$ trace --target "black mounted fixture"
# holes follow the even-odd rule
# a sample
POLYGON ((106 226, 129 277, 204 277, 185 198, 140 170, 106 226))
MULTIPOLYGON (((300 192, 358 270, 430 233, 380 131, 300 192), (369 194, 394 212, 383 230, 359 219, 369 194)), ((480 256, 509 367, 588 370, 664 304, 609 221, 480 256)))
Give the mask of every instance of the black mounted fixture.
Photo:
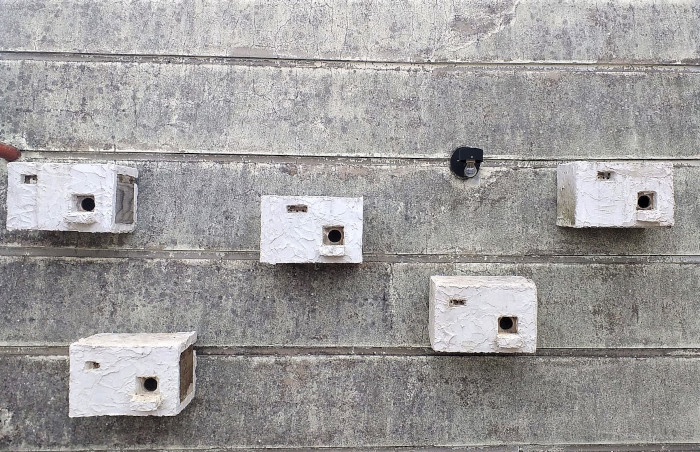
POLYGON ((483 149, 468 147, 459 147, 453 152, 450 163, 450 168, 454 174, 461 178, 472 178, 476 176, 479 170, 481 162, 483 161, 483 149))

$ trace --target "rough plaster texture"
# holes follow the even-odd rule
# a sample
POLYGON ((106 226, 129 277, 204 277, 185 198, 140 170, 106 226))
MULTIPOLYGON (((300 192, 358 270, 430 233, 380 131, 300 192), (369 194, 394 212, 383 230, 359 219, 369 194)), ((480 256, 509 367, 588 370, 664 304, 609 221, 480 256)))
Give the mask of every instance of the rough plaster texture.
POLYGON ((633 163, 598 162, 584 162, 561 163, 557 169, 557 225, 581 228, 588 227, 631 227, 635 228, 673 226, 674 222, 674 201, 673 168, 671 163, 663 162, 633 163))
POLYGON ((70 345, 70 372, 69 417, 79 417, 117 415, 142 416, 174 416, 181 412, 194 398, 196 381, 196 352, 192 357, 192 381, 185 397, 181 398, 180 380, 181 353, 196 342, 197 336, 195 332, 182 333, 127 334, 111 333, 102 333, 78 340, 70 345), (149 388, 146 379, 156 380, 156 388, 149 388))
POLYGON ((382 61, 422 61, 519 62, 536 61, 694 63, 700 59, 698 24, 700 11, 695 0, 651 1, 615 0, 602 2, 593 0, 495 0, 489 1, 461 0, 446 2, 379 0, 368 2, 340 0, 329 3, 310 0, 291 2, 280 0, 183 0, 168 2, 153 0, 95 2, 88 0, 34 0, 21 2, 1 0, 0 28, 13 30, 0 36, 0 49, 18 51, 86 52, 112 54, 233 56, 267 58, 279 57, 382 61))
POLYGON ((260 261, 273 264, 282 263, 362 263, 363 206, 363 198, 353 198, 298 196, 268 196, 261 196, 260 261))
POLYGON ((68 395, 68 363, 65 357, 5 356, 0 362, 0 374, 19 385, 18 390, 0 392, 0 403, 12 414, 13 436, 0 439, 0 447, 12 449, 27 443, 39 448, 60 447, 80 449, 137 447, 163 449, 163 444, 204 449, 222 444, 232 447, 337 447, 410 446, 498 444, 542 444, 629 443, 670 442, 685 443, 700 442, 700 419, 697 415, 700 387, 697 383, 700 366, 699 358, 573 357, 559 356, 549 357, 508 355, 442 356, 200 356, 197 398, 177 417, 66 418, 68 395))
POLYGON ((430 341, 433 350, 441 352, 476 353, 534 353, 537 345, 537 290, 534 282, 520 276, 431 276, 430 281, 429 325, 430 341), (502 330, 499 326, 499 320, 504 317, 513 318, 513 329, 502 330))
POLYGON ((258 64, 169 64, 165 62, 15 61, 0 61, 0 105, 0 117, 5 141, 24 149, 62 151, 139 151, 270 155, 416 157, 447 158, 457 146, 474 145, 483 148, 486 156, 522 159, 655 158, 670 156, 698 158, 700 152, 700 74, 692 70, 654 70, 644 67, 523 67, 430 65, 376 67, 372 65, 285 63, 273 66, 258 64))
POLYGON ((136 169, 113 164, 83 164, 20 162, 14 162, 7 165, 7 217, 6 226, 8 230, 39 230, 126 233, 135 229, 138 188, 134 180, 139 175, 136 169), (84 208, 81 204, 81 199, 92 198, 92 207, 84 208), (126 184, 120 182, 120 178, 129 178, 126 184))

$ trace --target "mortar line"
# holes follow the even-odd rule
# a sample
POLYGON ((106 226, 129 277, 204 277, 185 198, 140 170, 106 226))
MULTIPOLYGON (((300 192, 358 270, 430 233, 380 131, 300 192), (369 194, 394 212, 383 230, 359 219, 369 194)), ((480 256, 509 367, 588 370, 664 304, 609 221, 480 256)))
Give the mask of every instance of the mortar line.
MULTIPOLYGON (((332 452, 337 451, 347 452, 356 451, 366 452, 368 448, 375 452, 389 452, 398 450, 415 451, 445 452, 459 450, 458 448, 466 447, 470 449, 476 448, 475 452, 518 452, 518 445, 493 445, 463 446, 410 446, 406 445, 394 446, 299 446, 294 447, 273 445, 265 446, 248 446, 244 445, 236 446, 179 446, 147 447, 133 446, 119 447, 118 451, 151 452, 205 451, 214 452, 239 451, 264 451, 289 452, 322 451, 332 452)), ((93 446, 88 449, 64 448, 55 448, 27 449, 21 448, 13 449, 14 452, 91 452, 114 451, 114 446, 93 446)))
POLYGON ((618 443, 562 443, 544 444, 532 443, 519 445, 522 452, 524 447, 526 452, 528 448, 534 447, 539 452, 542 447, 549 449, 556 446, 558 451, 565 452, 569 451, 596 452, 610 452, 611 449, 621 452, 657 452, 666 450, 675 452, 686 451, 700 451, 700 443, 635 443, 622 442, 618 443))
MULTIPOLYGON (((672 254, 614 255, 536 255, 458 254, 389 253, 385 254, 365 253, 363 257, 364 263, 415 264, 447 263, 452 264, 485 263, 508 264, 677 264, 700 264, 700 255, 672 254)), ((259 261, 259 250, 166 250, 131 248, 121 249, 111 248, 103 249, 66 247, 14 246, 0 245, 0 257, 59 258, 125 259, 192 260, 239 261, 259 261)))
MULTIPOLYGON (((533 354, 497 354, 459 353, 437 353, 427 346, 318 346, 230 345, 226 346, 204 345, 194 345, 199 356, 222 357, 347 357, 353 356, 362 357, 479 357, 500 359, 517 357, 522 358, 573 358, 577 357, 588 358, 700 358, 700 348, 683 347, 671 348, 554 348, 541 347, 533 354)), ((68 357, 68 345, 41 344, 25 345, 0 344, 0 356, 41 356, 68 357)))
POLYGON ((700 63, 667 62, 644 63, 634 62, 562 61, 543 61, 521 62, 491 61, 416 61, 392 60, 327 58, 250 56, 191 54, 112 53, 90 52, 11 50, 1 50, 0 60, 32 60, 65 62, 128 63, 175 64, 244 65, 255 65, 279 67, 302 67, 306 66, 315 68, 334 67, 357 69, 381 69, 394 70, 398 67, 406 69, 427 68, 456 68, 520 70, 531 70, 566 69, 578 71, 587 71, 595 70, 608 72, 612 71, 631 72, 665 71, 680 72, 700 72, 700 63))
MULTIPOLYGON (((96 151, 35 150, 22 150, 24 160, 28 161, 49 159, 60 160, 84 160, 182 162, 188 163, 211 162, 230 163, 299 164, 350 164, 387 166, 420 164, 446 166, 452 152, 447 150, 443 156, 432 155, 384 156, 340 155, 336 153, 327 155, 273 154, 240 153, 230 154, 194 150, 188 151, 159 151, 155 150, 141 151, 132 150, 96 151)), ((561 163, 573 161, 617 161, 634 162, 657 161, 671 162, 677 166, 700 166, 700 156, 675 157, 655 156, 647 158, 631 157, 616 157, 612 156, 595 158, 577 156, 541 157, 510 155, 496 155, 492 157, 487 156, 482 165, 487 166, 521 167, 526 168, 549 168, 561 163)))
MULTIPOLYGON (((533 443, 519 443, 507 444, 494 442, 494 443, 455 444, 446 446, 438 445, 415 446, 409 445, 384 445, 338 446, 283 446, 271 445, 261 446, 257 445, 223 446, 172 446, 154 447, 130 446, 120 447, 119 451, 152 452, 204 451, 217 452, 244 450, 271 450, 279 452, 328 451, 326 452, 339 451, 346 452, 371 450, 377 452, 389 452, 398 450, 444 452, 466 449, 475 452, 503 451, 516 452, 533 447, 550 449, 554 447, 558 451, 608 452, 612 449, 623 452, 657 452, 666 450, 671 451, 700 451, 700 443, 633 443, 627 442, 611 443, 549 443, 545 444, 533 443)), ((26 448, 12 449, 18 452, 79 452, 114 451, 113 446, 92 446, 88 449, 78 448, 59 448, 51 447, 38 449, 26 448)))

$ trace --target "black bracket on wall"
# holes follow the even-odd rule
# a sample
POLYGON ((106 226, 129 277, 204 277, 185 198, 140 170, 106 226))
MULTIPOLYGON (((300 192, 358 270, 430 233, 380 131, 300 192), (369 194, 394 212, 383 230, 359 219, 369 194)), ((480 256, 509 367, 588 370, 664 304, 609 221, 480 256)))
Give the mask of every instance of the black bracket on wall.
POLYGON ((479 170, 481 162, 483 161, 483 149, 468 147, 460 147, 453 152, 450 163, 451 171, 457 176, 461 178, 470 178, 475 177, 479 170))

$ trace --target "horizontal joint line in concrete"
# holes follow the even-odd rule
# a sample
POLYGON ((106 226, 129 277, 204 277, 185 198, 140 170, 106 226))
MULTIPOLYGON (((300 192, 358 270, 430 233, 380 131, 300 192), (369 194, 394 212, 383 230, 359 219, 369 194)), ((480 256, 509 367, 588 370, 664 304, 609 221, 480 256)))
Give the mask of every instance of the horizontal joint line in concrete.
MULTIPOLYGON (((700 349, 696 348, 539 348, 534 355, 508 354, 466 354, 436 353, 430 347, 408 346, 391 347, 355 346, 214 346, 204 345, 194 347, 198 354, 202 356, 222 357, 231 356, 254 357, 268 356, 275 357, 315 356, 338 357, 358 356, 381 357, 461 356, 482 357, 510 357, 533 358, 544 357, 567 358, 572 357, 597 358, 700 358, 700 349)), ((60 345, 0 345, 0 356, 68 356, 68 346, 60 345)))
MULTIPOLYGON (((221 452, 232 450, 272 450, 278 452, 326 451, 330 452, 339 451, 365 451, 370 449, 376 452, 388 452, 397 450, 442 452, 454 451, 463 449, 484 452, 494 451, 503 452, 527 452, 531 450, 537 451, 554 449, 560 451, 606 452, 613 450, 622 452, 695 451, 700 451, 700 443, 613 443, 599 444, 585 443, 575 444, 467 444, 443 446, 408 446, 404 445, 388 446, 376 446, 368 445, 352 447, 312 446, 285 447, 281 446, 213 446, 171 447, 154 449, 150 447, 119 447, 123 451, 156 452, 173 451, 198 451, 221 452)), ((111 451, 115 449, 111 446, 92 446, 88 449, 77 448, 52 448, 30 449, 19 448, 14 450, 18 452, 80 452, 111 451)))
MULTIPOLYGON (((171 447, 154 449, 150 447, 119 447, 123 451, 154 452, 200 451, 221 452, 232 450, 269 450, 281 452, 326 451, 330 452, 339 451, 365 451, 370 449, 376 452, 388 452, 400 450, 415 451, 447 452, 465 449, 483 452, 495 451, 502 452, 527 452, 531 450, 537 451, 554 449, 560 451, 606 452, 613 450, 622 452, 695 451, 700 451, 700 443, 617 443, 595 444, 591 443, 561 444, 493 444, 457 444, 446 446, 411 446, 401 445, 389 446, 385 445, 379 446, 368 445, 351 447, 315 446, 286 447, 282 446, 236 446, 227 445, 222 447, 214 446, 171 447)), ((19 452, 80 452, 111 451, 115 449, 111 446, 92 446, 88 449, 77 448, 50 448, 32 449, 18 448, 13 450, 19 452)))
MULTIPOLYGON (((121 161, 174 162, 197 163, 201 162, 285 164, 289 163, 329 165, 338 164, 374 165, 378 166, 428 164, 446 166, 449 161, 452 149, 442 155, 380 156, 340 155, 336 153, 327 155, 304 155, 288 154, 282 155, 251 153, 220 153, 203 150, 177 151, 161 150, 68 151, 64 150, 22 150, 24 160, 79 160, 100 161, 104 160, 114 162, 121 161)), ((561 156, 557 158, 510 155, 496 155, 489 157, 487 153, 486 159, 482 165, 489 166, 510 167, 515 166, 529 168, 554 168, 559 163, 584 160, 597 161, 623 161, 630 162, 661 161, 670 162, 679 167, 694 166, 700 167, 700 156, 680 157, 672 157, 658 156, 640 159, 631 157, 592 157, 561 156)))
MULTIPOLYGON (((221 446, 163 447, 154 448, 150 447, 119 447, 118 451, 151 452, 170 452, 187 451, 220 452, 240 450, 247 451, 301 452, 310 450, 331 452, 338 451, 367 451, 369 447, 373 452, 388 452, 400 450, 415 451, 445 452, 459 450, 455 448, 465 447, 469 449, 477 448, 479 452, 518 452, 518 445, 500 446, 479 445, 473 446, 469 445, 461 446, 408 446, 404 445, 394 446, 368 446, 346 447, 322 446, 301 446, 295 447, 273 446, 245 446, 228 445, 221 446)), ((16 452, 89 452, 114 451, 114 446, 92 446, 88 449, 62 448, 26 449, 22 448, 12 449, 16 452)))
POLYGON ((608 452, 612 450, 622 452, 633 451, 638 452, 679 451, 700 451, 700 443, 608 443, 602 444, 580 443, 562 444, 521 444, 520 451, 525 452, 532 450, 537 451, 553 449, 563 452, 571 451, 592 452, 608 452))
MULTIPOLYGON (((479 263, 524 264, 654 264, 700 264, 700 255, 482 255, 460 254, 386 254, 364 253, 364 263, 479 263)), ((102 249, 63 247, 32 247, 0 245, 0 257, 75 258, 116 259, 140 259, 238 261, 259 261, 259 250, 184 250, 130 249, 102 249)))
MULTIPOLYGON (((415 451, 445 452, 458 450, 463 447, 470 449, 475 448, 480 452, 518 452, 518 445, 500 446, 479 445, 473 446, 469 445, 461 446, 408 446, 404 445, 394 446, 368 446, 346 447, 322 446, 301 446, 295 447, 273 446, 245 446, 228 445, 220 446, 165 447, 160 447, 155 449, 151 447, 124 447, 120 446, 119 451, 149 452, 170 452, 187 451, 220 452, 240 450, 247 451, 269 451, 284 452, 325 451, 329 452, 340 451, 367 451, 369 447, 373 452, 388 452, 400 450, 415 451)), ((85 452, 114 451, 113 446, 92 446, 88 449, 62 448, 25 449, 21 448, 12 449, 16 452, 85 452)))
POLYGON ((425 69, 450 67, 454 68, 519 70, 556 70, 618 72, 644 72, 649 71, 700 72, 700 65, 696 64, 659 62, 660 63, 641 63, 629 62, 611 63, 591 61, 562 61, 516 62, 499 61, 485 62, 439 61, 415 61, 340 59, 331 59, 280 57, 266 57, 207 55, 165 54, 111 53, 91 53, 1 50, 0 60, 27 60, 71 62, 170 64, 271 66, 276 67, 309 67, 313 68, 336 67, 351 69, 380 69, 395 70, 401 68, 409 70, 419 68, 425 69))

